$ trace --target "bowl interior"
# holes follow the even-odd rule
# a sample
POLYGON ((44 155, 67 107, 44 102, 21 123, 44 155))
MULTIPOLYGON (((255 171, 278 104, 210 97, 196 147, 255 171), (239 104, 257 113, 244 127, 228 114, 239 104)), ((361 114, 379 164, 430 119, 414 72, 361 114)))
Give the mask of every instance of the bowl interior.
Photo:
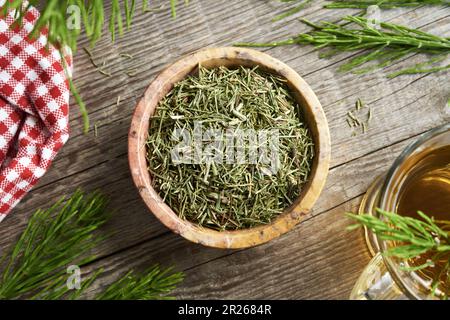
POLYGON ((133 118, 129 136, 129 159, 131 172, 135 183, 148 207, 167 227, 191 241, 218 248, 240 248, 254 246, 268 241, 292 229, 310 210, 317 199, 324 185, 328 171, 330 155, 330 140, 327 122, 321 106, 317 98, 306 82, 293 70, 284 64, 264 53, 250 49, 234 48, 212 48, 195 52, 181 59, 168 67, 154 80, 137 106, 133 118), (282 77, 286 79, 294 97, 300 105, 315 144, 315 154, 309 180, 305 185, 302 192, 290 207, 286 208, 283 213, 269 224, 247 229, 232 231, 219 231, 199 226, 181 218, 169 207, 165 203, 153 188, 151 182, 151 177, 147 168, 145 143, 147 138, 150 119, 154 113, 160 100, 173 88, 174 84, 188 76, 197 72, 199 64, 207 68, 212 68, 221 66, 232 67, 244 66, 249 67, 259 66, 262 70, 282 77))

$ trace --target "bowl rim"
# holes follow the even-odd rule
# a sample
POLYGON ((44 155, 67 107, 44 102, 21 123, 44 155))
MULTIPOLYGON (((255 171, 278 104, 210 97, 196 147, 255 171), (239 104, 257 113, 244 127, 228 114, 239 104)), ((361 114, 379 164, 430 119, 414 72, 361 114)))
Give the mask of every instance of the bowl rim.
POLYGON ((146 205, 155 216, 167 227, 174 232, 193 242, 212 247, 221 248, 243 248, 255 246, 269 241, 289 231, 307 215, 318 198, 325 184, 329 169, 331 146, 328 124, 321 105, 317 97, 307 83, 289 66, 265 53, 253 49, 233 47, 216 47, 203 49, 187 54, 168 66, 153 80, 136 106, 132 119, 128 137, 128 160, 133 181, 146 205), (146 142, 148 135, 149 121, 159 101, 171 88, 173 84, 181 80, 200 63, 204 63, 213 60, 219 60, 233 64, 246 66, 259 65, 287 79, 291 87, 297 91, 300 98, 304 100, 301 105, 304 110, 308 108, 308 125, 313 133, 313 138, 315 145, 314 163, 310 178, 303 191, 290 207, 286 208, 282 214, 268 224, 246 229, 226 231, 220 231, 200 226, 179 217, 162 199, 151 184, 151 176, 147 168, 146 151, 146 142), (310 121, 315 122, 312 129, 310 121), (185 75, 180 77, 180 70, 185 75))

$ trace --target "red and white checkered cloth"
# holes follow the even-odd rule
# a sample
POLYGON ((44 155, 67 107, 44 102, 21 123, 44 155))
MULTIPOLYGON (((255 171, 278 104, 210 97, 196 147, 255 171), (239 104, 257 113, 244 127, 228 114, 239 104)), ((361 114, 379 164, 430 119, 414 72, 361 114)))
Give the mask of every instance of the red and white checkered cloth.
MULTIPOLYGON (((58 50, 52 46, 45 48, 47 37, 47 30, 43 30, 38 38, 31 39, 28 36, 39 16, 39 12, 35 8, 31 8, 24 17, 23 26, 11 26, 14 21, 14 12, 10 11, 6 17, 0 17, 0 222, 29 190, 33 187, 46 171, 59 150, 69 138, 68 116, 70 91, 68 82, 58 50)), ((71 56, 69 53, 65 58, 70 70, 72 65, 71 56)), ((5 0, 0 0, 0 7, 5 4, 5 0)))

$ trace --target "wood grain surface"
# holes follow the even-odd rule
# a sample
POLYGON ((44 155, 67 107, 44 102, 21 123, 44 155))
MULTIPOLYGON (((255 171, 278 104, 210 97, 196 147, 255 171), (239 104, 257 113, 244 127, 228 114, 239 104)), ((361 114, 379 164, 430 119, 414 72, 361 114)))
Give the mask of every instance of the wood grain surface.
MULTIPOLYGON (((106 270, 89 293, 88 297, 131 268, 141 270, 157 263, 185 271, 186 279, 174 294, 179 298, 225 298, 346 299, 360 273, 370 258, 361 233, 344 230, 350 222, 344 216, 344 212, 355 210, 371 181, 384 172, 403 148, 423 132, 450 121, 450 108, 445 106, 450 97, 449 72, 411 75, 388 79, 387 74, 423 60, 423 56, 415 56, 373 73, 362 75, 338 73, 339 64, 353 54, 340 54, 332 58, 320 59, 317 51, 311 46, 291 46, 261 50, 286 63, 305 79, 319 98, 329 123, 332 147, 331 168, 325 188, 311 213, 290 232, 264 245, 244 250, 223 250, 208 248, 187 241, 165 228, 146 208, 132 182, 127 162, 127 138, 133 109, 150 83, 165 66, 187 53, 206 47, 228 46, 239 41, 263 41, 280 40, 309 29, 297 19, 338 21, 342 15, 358 13, 358 10, 333 10, 321 9, 325 1, 317 1, 297 15, 275 23, 270 19, 290 6, 273 0, 192 0, 188 6, 179 5, 176 19, 171 19, 168 6, 149 13, 138 12, 131 30, 113 44, 106 35, 92 51, 97 60, 105 63, 112 76, 106 77, 95 70, 81 49, 75 55, 75 82, 88 106, 92 124, 96 124, 98 134, 83 135, 79 112, 76 105, 71 106, 71 137, 44 178, 0 225, 0 254, 11 245, 23 229, 34 210, 48 204, 80 187, 86 190, 100 189, 111 198, 112 218, 102 231, 113 235, 95 250, 97 261, 81 268, 85 274, 102 267, 106 270), (353 107, 358 97, 373 109, 374 118, 367 133, 353 136, 345 120, 347 111, 353 107), (130 60, 120 57, 120 53, 131 53, 135 59, 130 60), (131 70, 134 76, 126 75, 131 70)), ((450 7, 428 6, 382 11, 382 19, 418 28, 443 36, 450 36, 450 7)), ((87 39, 81 38, 80 48, 89 45, 87 39)), ((151 1, 155 7, 168 1, 151 1)))

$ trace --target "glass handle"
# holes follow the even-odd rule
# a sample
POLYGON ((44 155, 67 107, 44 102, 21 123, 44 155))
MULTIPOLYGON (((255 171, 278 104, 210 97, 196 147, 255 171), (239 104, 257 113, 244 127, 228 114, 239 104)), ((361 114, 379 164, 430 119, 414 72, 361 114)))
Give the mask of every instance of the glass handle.
POLYGON ((408 299, 394 281, 386 267, 383 259, 381 253, 377 253, 368 264, 357 281, 351 293, 350 298, 352 300, 403 300, 408 299))

